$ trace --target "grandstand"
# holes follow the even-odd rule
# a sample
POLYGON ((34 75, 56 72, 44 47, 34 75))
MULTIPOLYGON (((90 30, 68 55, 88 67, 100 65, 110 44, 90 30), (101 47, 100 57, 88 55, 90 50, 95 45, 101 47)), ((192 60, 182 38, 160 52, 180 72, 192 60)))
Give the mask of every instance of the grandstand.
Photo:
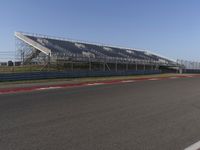
POLYGON ((99 44, 67 39, 41 35, 20 32, 16 32, 15 36, 17 40, 17 50, 21 59, 22 65, 31 64, 42 64, 45 66, 51 65, 62 66, 66 69, 77 70, 88 70, 92 71, 96 70, 109 71, 117 71, 140 70, 159 70, 160 68, 177 67, 176 61, 171 60, 148 51, 130 48, 126 48, 122 47, 112 46, 104 44, 99 44))

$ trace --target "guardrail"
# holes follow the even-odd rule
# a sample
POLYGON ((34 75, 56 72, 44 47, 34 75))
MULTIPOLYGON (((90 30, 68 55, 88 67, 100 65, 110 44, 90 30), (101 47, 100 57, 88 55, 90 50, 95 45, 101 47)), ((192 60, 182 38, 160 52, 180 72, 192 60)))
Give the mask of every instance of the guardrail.
POLYGON ((119 76, 136 75, 141 75, 154 74, 158 74, 162 72, 158 70, 139 70, 137 71, 121 71, 117 72, 113 71, 88 71, 70 72, 41 72, 23 73, 10 73, 0 74, 0 82, 10 81, 14 81, 31 80, 50 79, 63 78, 73 78, 90 77, 97 77, 114 76, 119 76))

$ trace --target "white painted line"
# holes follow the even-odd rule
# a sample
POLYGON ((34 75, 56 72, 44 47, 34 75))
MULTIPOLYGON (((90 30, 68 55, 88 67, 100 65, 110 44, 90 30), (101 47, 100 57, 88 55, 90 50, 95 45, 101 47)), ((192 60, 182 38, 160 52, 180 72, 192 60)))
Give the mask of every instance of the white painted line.
POLYGON ((193 78, 193 76, 187 76, 185 77, 192 78, 193 78))
POLYGON ((147 80, 151 81, 155 81, 160 79, 154 78, 150 79, 147 80))
POLYGON ((39 88, 36 90, 45 90, 54 89, 58 89, 62 87, 45 87, 43 88, 39 88))
POLYGON ((92 83, 90 84, 86 84, 89 86, 102 85, 106 83, 92 83))
POLYGON ((120 82, 124 83, 131 83, 136 81, 133 80, 127 80, 123 81, 120 82))
POLYGON ((190 146, 183 150, 200 150, 200 141, 196 143, 194 143, 194 144, 190 146))

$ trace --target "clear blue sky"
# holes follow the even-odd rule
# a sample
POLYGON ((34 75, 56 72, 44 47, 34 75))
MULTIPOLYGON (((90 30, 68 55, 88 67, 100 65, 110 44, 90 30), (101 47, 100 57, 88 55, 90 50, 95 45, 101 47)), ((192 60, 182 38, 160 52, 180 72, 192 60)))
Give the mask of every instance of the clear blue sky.
POLYGON ((200 60, 200 0, 0 0, 0 51, 13 51, 15 48, 14 31, 23 31, 33 33, 39 33, 43 34, 89 41, 129 47, 147 49, 160 54, 174 59, 181 58, 191 60, 200 60))

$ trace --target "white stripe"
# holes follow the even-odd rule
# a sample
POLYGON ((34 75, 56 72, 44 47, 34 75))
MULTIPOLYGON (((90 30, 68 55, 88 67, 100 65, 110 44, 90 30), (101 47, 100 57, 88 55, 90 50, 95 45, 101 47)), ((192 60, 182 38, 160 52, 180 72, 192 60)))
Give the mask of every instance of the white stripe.
POLYGON ((200 141, 196 143, 195 143, 192 145, 186 148, 185 150, 199 150, 200 148, 200 141))
POLYGON ((87 84, 88 86, 101 85, 106 84, 104 83, 90 83, 92 84, 87 84))
POLYGON ((194 76, 187 76, 185 77, 191 78, 194 76))
POLYGON ((131 83, 136 81, 133 80, 127 80, 123 81, 120 82, 124 83, 131 83))
POLYGON ((156 78, 151 78, 153 79, 147 79, 151 81, 159 80, 156 78))
POLYGON ((36 90, 45 90, 54 89, 58 89, 62 87, 45 87, 43 88, 39 88, 36 90))

